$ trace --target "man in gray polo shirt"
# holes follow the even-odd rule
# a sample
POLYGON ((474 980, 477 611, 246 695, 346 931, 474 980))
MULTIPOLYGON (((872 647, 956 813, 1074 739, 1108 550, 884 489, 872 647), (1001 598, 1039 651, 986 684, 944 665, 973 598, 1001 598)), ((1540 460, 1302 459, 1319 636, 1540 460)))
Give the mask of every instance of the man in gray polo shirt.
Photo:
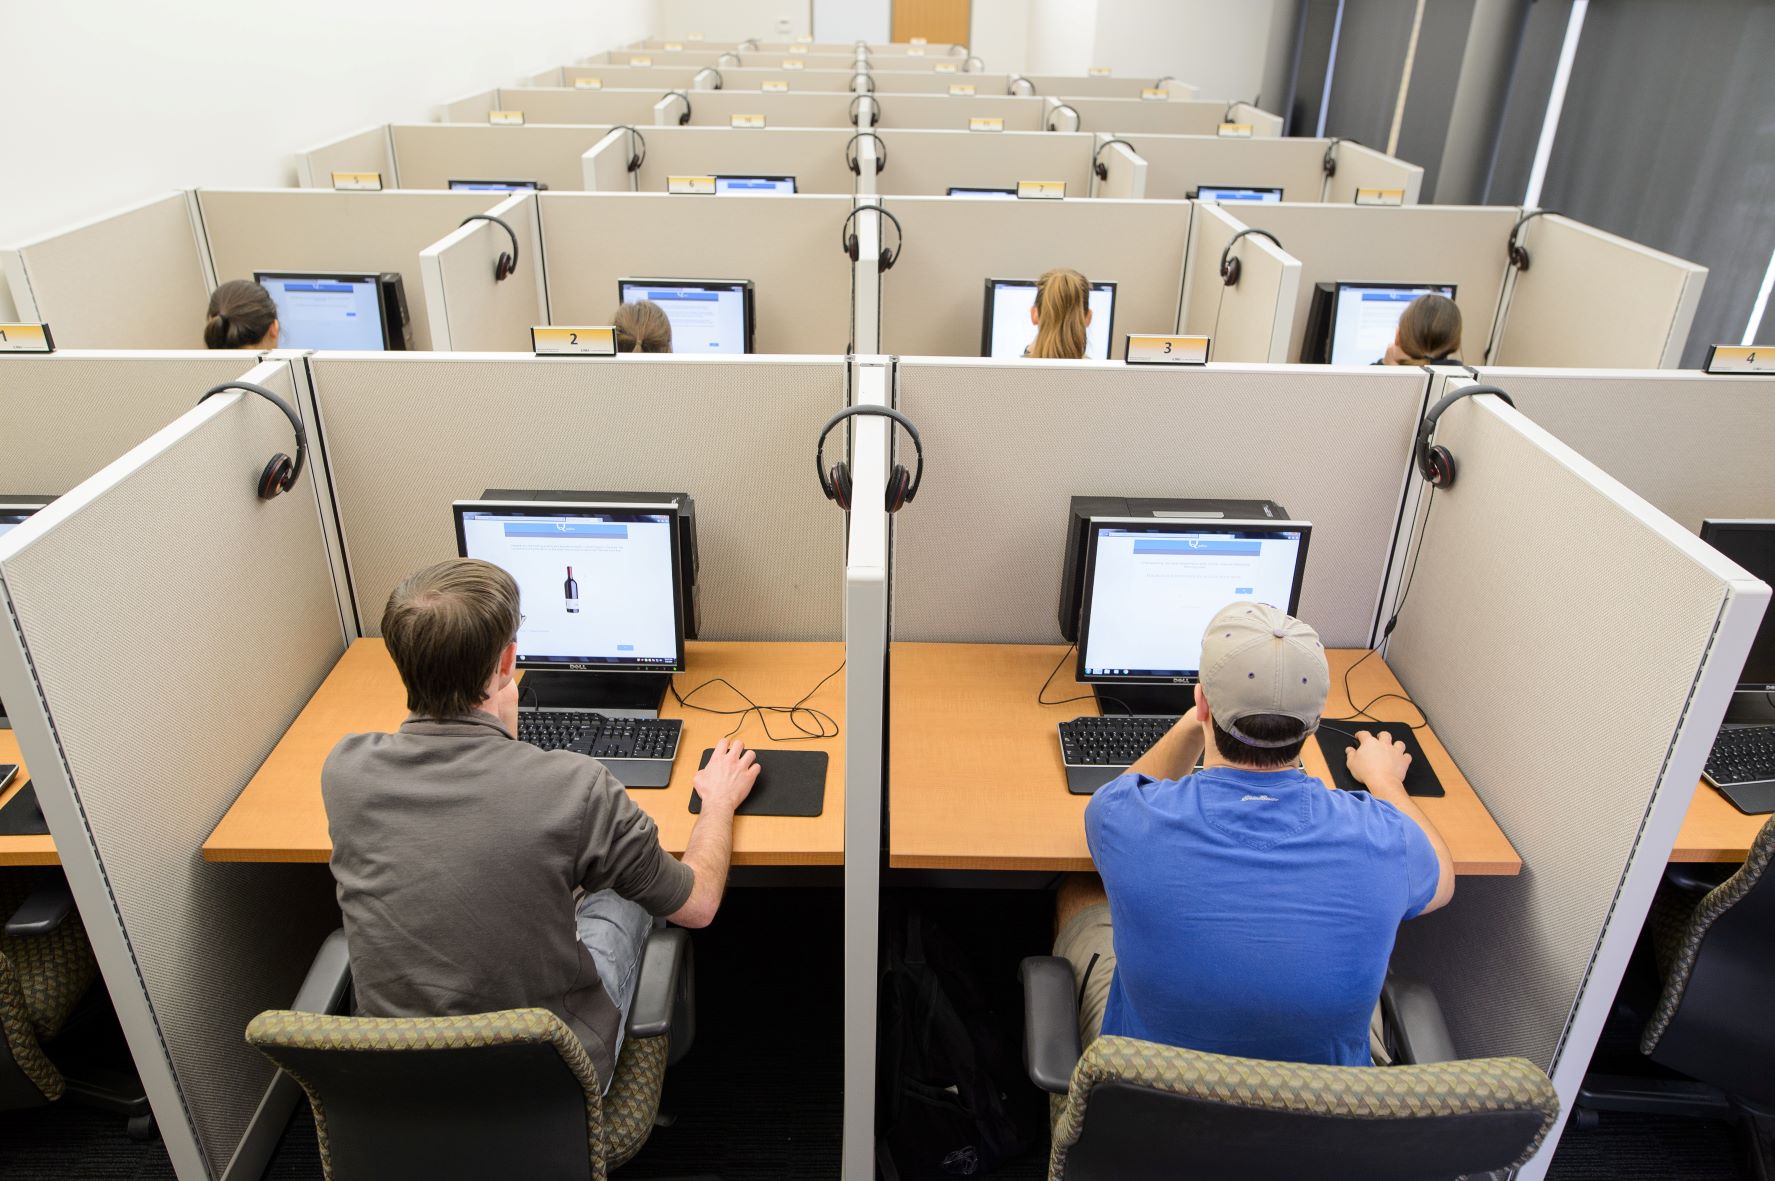
POLYGON ((759 775, 754 755, 739 742, 724 740, 694 781, 704 803, 681 862, 662 850, 655 825, 600 763, 576 752, 542 750, 517 740, 516 636, 521 620, 517 585, 506 572, 484 561, 457 558, 419 571, 396 586, 383 613, 382 636, 407 688, 410 715, 396 733, 350 734, 337 745, 322 769, 322 789, 333 847, 331 865, 344 918, 358 1012, 371 1016, 442 1016, 541 1006, 560 1016, 583 1042, 606 1089, 610 1084, 652 915, 689 927, 706 927, 718 909, 730 863, 733 815, 759 775))

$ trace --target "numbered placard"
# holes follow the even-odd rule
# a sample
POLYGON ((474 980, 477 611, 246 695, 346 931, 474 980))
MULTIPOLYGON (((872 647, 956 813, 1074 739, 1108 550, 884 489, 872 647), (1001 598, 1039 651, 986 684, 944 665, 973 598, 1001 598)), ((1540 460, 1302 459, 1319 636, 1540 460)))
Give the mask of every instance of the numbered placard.
POLYGON ((491 125, 509 126, 522 125, 524 121, 524 113, 520 110, 497 110, 489 112, 488 120, 491 125))
POLYGON ((674 52, 683 51, 685 45, 680 42, 666 42, 664 45, 664 50, 674 52))
POLYGON ((911 46, 922 47, 928 45, 928 39, 924 37, 911 37, 908 42, 911 46))
POLYGON ((1110 67, 1097 66, 1088 68, 1088 75, 1095 77, 1105 77, 1110 76, 1112 71, 1110 67))
POLYGON ((1252 138, 1253 134, 1252 124, 1246 123, 1240 123, 1222 122, 1217 129, 1217 135, 1222 138, 1252 138))
POLYGON ((712 195, 716 193, 716 181, 714 176, 668 176, 668 193, 677 194, 712 195))
POLYGON ((926 52, 921 43, 916 43, 906 51, 906 55, 910 57, 921 57, 925 56, 926 52))
POLYGON ((600 90, 604 88, 601 78, 580 76, 574 79, 574 85, 575 89, 592 90, 600 90))
POLYGON ((735 114, 731 116, 730 126, 734 128, 749 128, 762 129, 766 127, 766 117, 761 114, 735 114))
POLYGON ((687 40, 694 42, 701 42, 704 38, 704 34, 700 32, 694 32, 687 34, 687 40))
POLYGON ((536 326, 531 329, 533 352, 538 356, 613 356, 617 355, 616 330, 613 326, 536 326))
POLYGON ((933 68, 935 72, 942 73, 954 73, 959 72, 959 68, 958 63, 952 62, 939 62, 934 64, 933 68))
POLYGON ((1141 89, 1140 98, 1147 101, 1168 101, 1170 97, 1169 91, 1163 88, 1146 87, 1141 89))
POLYGON ((1775 346, 1735 346, 1715 345, 1710 347, 1703 366, 1705 372, 1713 374, 1746 374, 1775 375, 1775 346))
POLYGON ((781 64, 781 68, 785 70, 800 70, 805 69, 805 62, 798 59, 786 59, 781 64))
POLYGON ((341 191, 381 191, 383 187, 381 172, 333 171, 331 175, 333 189, 341 191))
POLYGON ((650 67, 654 64, 652 57, 647 55, 632 55, 627 63, 631 66, 642 67, 650 67))
POLYGON ((804 47, 812 43, 814 39, 811 35, 801 35, 796 38, 796 42, 804 47))
POLYGON ((785 93, 790 91, 790 84, 785 80, 767 80, 762 82, 761 87, 762 92, 769 93, 785 93))
POLYGON ((957 83, 948 85, 948 93, 953 96, 972 96, 976 94, 976 84, 957 83))
POLYGON ((0 352, 27 353, 50 353, 54 351, 53 338, 47 323, 27 324, 12 324, 0 323, 0 352))
POLYGON ((1017 196, 1021 199, 1064 199, 1066 186, 1065 181, 1020 180, 1017 186, 1017 196))
POLYGON ((1206 336, 1179 336, 1156 334, 1128 334, 1125 339, 1125 360, 1126 364, 1179 365, 1205 365, 1208 360, 1211 339, 1206 336))
POLYGON ((969 118, 968 130, 978 132, 1002 132, 1004 128, 1004 119, 1000 117, 992 117, 977 116, 969 118))
POLYGON ((1404 204, 1405 192, 1404 188, 1358 188, 1355 195, 1354 204, 1366 206, 1400 206, 1404 204))
POLYGON ((807 44, 793 44, 788 47, 788 52, 792 54, 806 54, 809 52, 807 44))

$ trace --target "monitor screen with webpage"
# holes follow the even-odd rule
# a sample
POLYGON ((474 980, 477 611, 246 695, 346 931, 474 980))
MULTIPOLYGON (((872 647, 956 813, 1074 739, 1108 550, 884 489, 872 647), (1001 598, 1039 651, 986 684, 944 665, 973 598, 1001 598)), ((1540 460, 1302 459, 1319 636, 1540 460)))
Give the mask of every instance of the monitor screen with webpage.
MULTIPOLYGON (((1029 314, 1036 301, 1037 279, 987 279, 986 283, 981 355, 996 358, 1019 358, 1035 340, 1038 331, 1029 314)), ((1106 360, 1110 357, 1116 288, 1115 282, 1092 282, 1088 301, 1091 320, 1086 330, 1085 359, 1106 360)))
POLYGON ((736 194, 742 193, 774 195, 789 195, 797 192, 796 178, 791 176, 738 175, 715 175, 715 191, 717 195, 736 194))
POLYGON ((2 536, 23 523, 41 506, 33 505, 29 506, 9 504, 0 499, 0 536, 2 536))
MULTIPOLYGON (((1703 521, 1700 532, 1701 539, 1759 579, 1775 585, 1775 520, 1737 520, 1709 519, 1703 521)), ((1775 693, 1775 609, 1765 614, 1739 677, 1740 692, 1775 693)))
POLYGON ((451 191, 528 192, 548 189, 547 185, 541 182, 530 180, 491 180, 449 179, 448 186, 451 191))
POLYGON ((1194 199, 1207 202, 1226 202, 1241 201, 1271 203, 1280 203, 1283 199, 1283 189, 1278 187, 1252 187, 1204 185, 1190 195, 1194 199))
POLYGON ((734 354, 751 353, 753 340, 753 286, 749 280, 624 279, 619 279, 619 298, 622 303, 649 301, 659 305, 672 325, 672 352, 684 354, 734 354))
POLYGON ((1330 331, 1329 360, 1331 364, 1362 365, 1380 361, 1395 338, 1400 317, 1409 304, 1422 295, 1433 293, 1453 299, 1456 291, 1455 285, 1363 283, 1340 283, 1336 287, 1330 331))
POLYGON ((518 665, 523 668, 607 672, 670 672, 684 669, 678 512, 677 505, 591 504, 464 501, 453 504, 459 555, 486 560, 510 573, 519 586, 522 621, 516 638, 518 665))
POLYGON ((286 349, 379 351, 387 347, 384 310, 378 274, 370 273, 299 273, 255 272, 254 279, 266 289, 277 308, 280 328, 279 346, 286 349))
POLYGON ((1192 684, 1198 679, 1202 636, 1208 623, 1221 608, 1242 599, 1271 604, 1293 614, 1297 611, 1311 526, 1304 522, 1110 520, 1094 518, 1089 527, 1076 676, 1080 682, 1103 684, 1192 684))
POLYGON ((947 190, 947 196, 975 199, 1017 198, 1017 190, 1013 188, 950 186, 947 190))

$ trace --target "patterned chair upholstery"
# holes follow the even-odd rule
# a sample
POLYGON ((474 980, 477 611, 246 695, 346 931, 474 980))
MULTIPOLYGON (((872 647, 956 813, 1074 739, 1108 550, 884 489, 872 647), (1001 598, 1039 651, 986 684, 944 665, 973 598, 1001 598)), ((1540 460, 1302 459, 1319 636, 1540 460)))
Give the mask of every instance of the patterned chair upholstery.
MULTIPOLYGON (((77 915, 71 913, 51 930, 40 934, 13 936, 0 934, 0 1060, 0 1110, 50 1102, 62 1096, 65 1084, 60 1072, 45 1054, 41 1046, 55 1037, 97 975, 97 966, 84 928, 77 915)), ((31 881, 25 874, 0 874, 0 921, 13 914, 26 899, 31 881)))
POLYGON ((1049 1023, 1056 1046, 1070 1040, 1075 1065, 1063 1084, 1055 1074, 1053 1054, 1035 1047, 1038 1031, 1030 1030, 1029 1054, 1049 1057, 1044 1069, 1031 1063, 1031 1078, 1057 1096, 1048 1175, 1052 1181, 1171 1179, 1263 1181, 1315 1176, 1421 1181, 1513 1168, 1534 1154, 1559 1114, 1559 1099, 1546 1075, 1525 1059, 1476 1059, 1390 1067, 1336 1067, 1227 1057, 1113 1036, 1100 1036, 1079 1056, 1071 970, 1065 961, 1042 956, 1023 965, 1029 1020, 1049 1023), (1032 983, 1053 993, 1045 999, 1029 994, 1032 983))

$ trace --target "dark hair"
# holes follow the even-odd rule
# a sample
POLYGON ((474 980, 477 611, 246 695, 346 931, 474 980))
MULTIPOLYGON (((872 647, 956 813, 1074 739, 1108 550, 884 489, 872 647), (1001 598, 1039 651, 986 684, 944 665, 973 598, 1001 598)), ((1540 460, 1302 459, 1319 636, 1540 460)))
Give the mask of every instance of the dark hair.
POLYGON ((278 318, 277 308, 269 293, 257 282, 250 280, 233 280, 221 284, 210 298, 203 335, 206 346, 212 349, 238 349, 252 347, 265 338, 278 318))
POLYGON ((672 353, 671 323, 662 308, 654 302, 643 300, 621 305, 613 316, 612 323, 616 330, 616 344, 619 352, 672 353))
POLYGON ((507 571, 479 559, 457 558, 428 567, 405 578, 391 593, 381 623, 382 637, 407 689, 409 711, 422 717, 445 718, 465 715, 479 707, 504 647, 514 639, 521 622, 518 587, 507 571))
POLYGON ((1278 714, 1249 715, 1238 720, 1239 727, 1252 738, 1266 740, 1295 739, 1287 745, 1276 747, 1258 747, 1245 742, 1225 729, 1210 710, 1215 746, 1221 757, 1242 766, 1266 769, 1291 765, 1298 757, 1308 736, 1302 723, 1296 718, 1278 714))
POLYGON ((1402 313, 1398 333, 1400 350, 1415 363, 1452 357, 1460 351, 1462 342, 1462 317, 1458 307, 1453 301, 1437 293, 1426 293, 1413 300, 1402 313))

